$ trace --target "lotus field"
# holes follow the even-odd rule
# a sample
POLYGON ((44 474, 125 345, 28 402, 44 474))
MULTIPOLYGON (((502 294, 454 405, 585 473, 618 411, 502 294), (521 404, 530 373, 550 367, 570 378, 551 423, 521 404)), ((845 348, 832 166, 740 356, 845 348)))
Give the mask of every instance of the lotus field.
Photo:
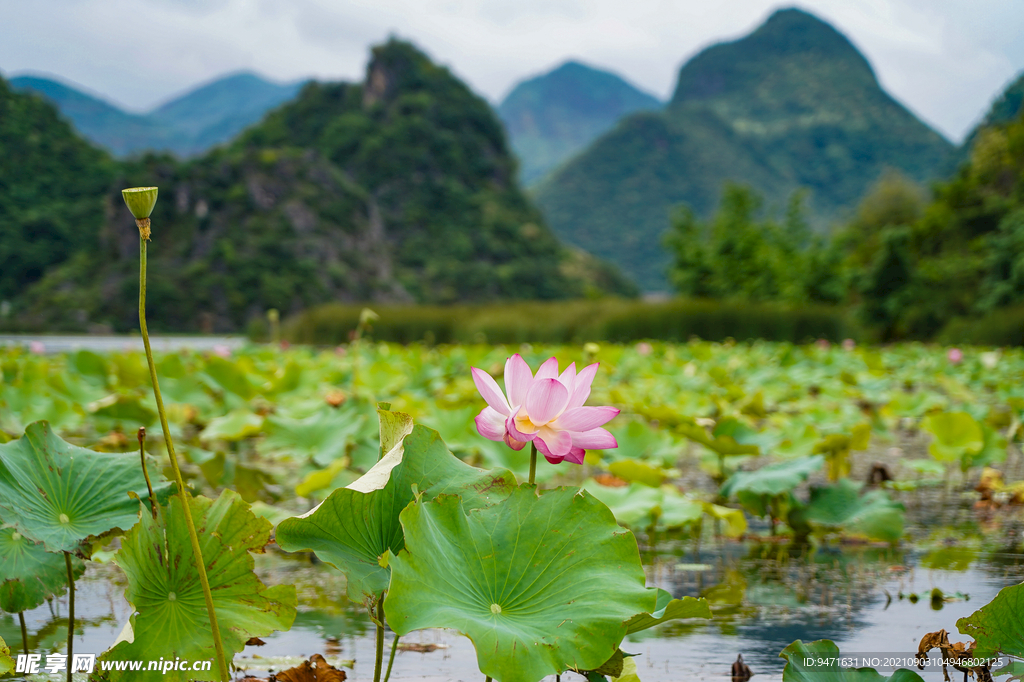
POLYGON ((401 346, 373 342, 369 314, 349 344, 327 349, 251 345, 238 351, 152 353, 145 321, 146 257, 155 187, 125 193, 140 230, 140 324, 146 352, 45 354, 45 347, 0 350, 0 669, 24 679, 209 680, 477 679, 528 682, 566 677, 633 682, 761 674, 791 682, 911 682, 952 673, 983 680, 1024 674, 1024 572, 1022 568, 1024 353, 916 346, 660 343, 571 347, 401 346))
MULTIPOLYGON (((453 628, 473 641, 481 674, 500 680, 534 680, 572 670, 630 680, 638 665, 618 649, 624 637, 673 619, 713 619, 730 608, 726 582, 678 599, 658 586, 655 569, 640 554, 665 545, 692 556, 743 543, 807 555, 846 545, 906 552, 918 544, 934 557, 960 545, 1017 551, 1024 487, 999 473, 1020 472, 1023 354, 992 351, 959 354, 916 345, 885 349, 767 344, 707 344, 520 348, 395 346, 362 340, 329 351, 252 346, 234 354, 169 353, 155 358, 171 437, 176 446, 228 662, 253 638, 288 630, 304 606, 292 584, 265 584, 253 569, 263 552, 306 565, 312 555, 346 578, 334 599, 367 609, 371 621, 401 637, 423 628, 453 628), (967 518, 979 519, 956 546, 936 538, 967 518), (925 510, 913 524, 907 524, 907 508, 925 510)), ((10 348, 1 357, 0 507, 4 569, 0 608, 16 617, 68 592, 68 583, 93 569, 123 573, 133 638, 110 645, 102 659, 215 659, 216 651, 143 353, 41 355, 10 348)), ((958 627, 980 650, 1019 656, 1019 587, 1010 587, 958 627)), ((825 652, 830 643, 793 644, 825 652)), ((802 674, 792 656, 786 676, 802 674)))

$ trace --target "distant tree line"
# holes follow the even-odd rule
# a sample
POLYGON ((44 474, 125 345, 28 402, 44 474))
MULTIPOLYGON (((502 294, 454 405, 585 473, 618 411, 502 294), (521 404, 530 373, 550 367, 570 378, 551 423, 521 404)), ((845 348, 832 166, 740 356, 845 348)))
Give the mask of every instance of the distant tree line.
POLYGON ((754 191, 743 185, 726 185, 717 214, 704 221, 686 207, 677 210, 664 242, 674 258, 668 274, 677 292, 688 296, 745 301, 829 304, 851 306, 861 324, 880 341, 936 338, 946 326, 993 317, 1024 304, 1024 115, 1013 121, 984 129, 975 137, 970 158, 951 179, 933 185, 930 193, 893 170, 884 174, 863 198, 853 218, 828 235, 812 234, 803 217, 803 195, 795 194, 781 217, 768 214, 754 191))

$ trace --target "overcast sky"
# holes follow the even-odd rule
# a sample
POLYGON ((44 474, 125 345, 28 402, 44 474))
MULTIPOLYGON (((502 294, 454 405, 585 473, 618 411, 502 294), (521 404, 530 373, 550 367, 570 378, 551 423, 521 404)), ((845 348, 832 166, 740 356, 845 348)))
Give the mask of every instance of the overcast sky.
MULTIPOLYGON (((679 66, 705 46, 745 35, 777 8, 794 5, 764 0, 277 0, 0 0, 0 71, 7 76, 30 72, 56 75, 134 111, 143 111, 200 83, 239 69, 253 70, 275 80, 361 78, 370 47, 392 33, 412 41, 496 104, 521 78, 544 72, 571 57, 618 73, 640 87, 662 98, 670 96, 679 66)), ((958 142, 1005 85, 1024 69, 1024 0, 809 0, 795 4, 832 23, 866 54, 885 88, 924 120, 958 142)))

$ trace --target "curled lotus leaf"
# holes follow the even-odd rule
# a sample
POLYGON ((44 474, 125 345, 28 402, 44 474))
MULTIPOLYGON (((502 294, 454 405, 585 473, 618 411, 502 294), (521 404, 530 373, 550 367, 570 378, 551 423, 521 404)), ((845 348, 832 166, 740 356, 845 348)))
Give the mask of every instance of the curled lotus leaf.
MULTIPOLYGON (((34 542, 12 528, 0 528, 0 563, 3 567, 3 574, 0 583, 0 609, 9 613, 16 613, 29 610, 41 605, 46 599, 63 593, 67 584, 66 560, 60 554, 46 551, 42 544, 34 542)), ((84 561, 77 557, 72 557, 72 568, 76 578, 82 575, 85 569, 84 561)))
POLYGON ((657 592, 657 601, 653 611, 635 615, 627 622, 627 634, 631 634, 645 630, 670 620, 694 618, 712 619, 710 607, 706 599, 687 596, 680 599, 673 599, 670 593, 660 588, 649 588, 657 592))
MULTIPOLYGON (((149 513, 142 514, 140 522, 125 535, 113 561, 123 570, 129 583, 125 595, 135 611, 114 646, 101 657, 108 661, 180 658, 193 661, 214 660, 215 649, 200 580, 182 510, 180 496, 174 496, 167 507, 159 507, 156 519, 149 513)), ((296 594, 294 585, 265 586, 254 572, 253 552, 262 553, 273 528, 268 520, 256 517, 246 502, 234 491, 225 490, 216 501, 203 497, 191 497, 189 502, 205 563, 223 646, 229 657, 242 650, 250 637, 263 637, 277 630, 289 630, 296 616, 296 594)), ((192 671, 148 671, 114 672, 111 679, 150 680, 216 680, 216 665, 198 674, 192 671)))
POLYGON ((388 623, 400 636, 421 628, 452 628, 468 636, 475 645, 480 671, 500 682, 532 682, 568 670, 595 670, 615 654, 633 616, 656 610, 657 593, 644 587, 645 578, 635 537, 617 524, 610 510, 593 496, 577 488, 558 488, 537 496, 535 485, 522 485, 504 501, 486 508, 468 511, 458 496, 444 495, 429 501, 420 498, 400 514, 406 540, 406 549, 389 559, 393 578, 384 605, 388 623))
POLYGON ((278 525, 275 538, 279 546, 286 551, 312 551, 323 561, 346 574, 348 597, 358 602, 369 596, 379 596, 388 586, 391 571, 385 560, 386 552, 397 553, 404 545, 404 536, 398 514, 414 499, 413 484, 428 497, 443 493, 461 494, 468 509, 483 506, 502 500, 515 484, 515 477, 505 469, 483 470, 467 465, 452 454, 436 432, 421 426, 412 427, 411 421, 396 423, 389 419, 382 429, 385 445, 391 445, 390 451, 363 476, 346 487, 333 491, 323 503, 304 515, 285 520, 278 525))
MULTIPOLYGON (((46 421, 30 424, 21 439, 0 446, 0 519, 26 536, 43 544, 51 552, 74 551, 89 538, 102 536, 114 530, 131 528, 139 519, 139 500, 148 500, 148 491, 137 453, 102 453, 75 446, 58 437, 46 421)), ((148 467, 157 501, 167 500, 172 484, 157 473, 159 469, 154 463, 148 467)))
POLYGON ((783 682, 923 682, 922 678, 914 671, 904 668, 898 669, 890 676, 886 677, 873 668, 843 668, 838 665, 840 649, 831 640, 820 640, 808 643, 797 640, 784 649, 779 656, 788 660, 783 671, 783 682))
POLYGON ((974 638, 976 645, 974 649, 974 657, 985 658, 1001 653, 1017 658, 1024 658, 1024 589, 1024 583, 1002 589, 993 600, 969 616, 959 619, 956 624, 961 634, 974 638))

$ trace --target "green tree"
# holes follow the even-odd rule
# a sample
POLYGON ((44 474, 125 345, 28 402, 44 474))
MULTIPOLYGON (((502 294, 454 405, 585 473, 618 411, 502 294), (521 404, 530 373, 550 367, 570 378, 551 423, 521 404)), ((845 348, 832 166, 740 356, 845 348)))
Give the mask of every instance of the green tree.
POLYGON ((708 221, 701 221, 687 206, 678 210, 664 241, 674 260, 668 274, 677 291, 688 296, 759 301, 809 302, 833 302, 839 298, 832 265, 837 257, 830 253, 827 240, 812 235, 804 217, 803 193, 792 194, 782 221, 778 222, 770 217, 759 217, 763 212, 761 198, 749 187, 728 183, 724 189, 719 211, 708 221))

